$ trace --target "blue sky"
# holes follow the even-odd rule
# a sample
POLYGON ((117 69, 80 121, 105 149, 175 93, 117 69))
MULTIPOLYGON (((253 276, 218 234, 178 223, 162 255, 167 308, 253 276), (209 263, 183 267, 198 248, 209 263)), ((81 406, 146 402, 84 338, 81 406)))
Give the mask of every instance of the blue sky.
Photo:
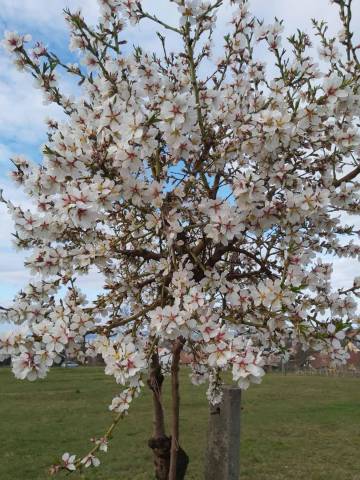
MULTIPOLYGON (((12 65, 6 53, 1 49, 0 57, 0 185, 9 199, 26 205, 28 201, 16 187, 9 182, 7 175, 10 169, 9 158, 15 154, 23 154, 33 160, 41 161, 41 144, 46 141, 44 122, 46 116, 59 118, 60 112, 57 106, 43 106, 41 93, 33 85, 33 80, 27 75, 16 70, 12 65)), ((81 7, 86 18, 91 22, 96 22, 98 9, 96 0, 1 0, 0 24, 1 36, 5 30, 15 30, 22 33, 31 33, 33 40, 41 40, 66 61, 76 61, 76 58, 67 51, 68 40, 66 25, 63 19, 62 10, 69 6, 72 10, 81 7)), ((293 33, 298 27, 310 32, 312 17, 328 20, 331 31, 335 32, 340 29, 335 7, 330 6, 328 0, 252 0, 253 12, 268 22, 275 16, 285 19, 287 33, 293 33)), ((1 204, 0 207, 0 305, 8 304, 13 296, 25 282, 28 275, 22 265, 24 257, 23 253, 14 251, 11 243, 12 221, 1 204)), ((158 42, 153 24, 145 22, 131 30, 129 44, 144 44, 148 50, 158 49, 158 42)), ((338 286, 343 284, 348 285, 351 278, 359 270, 357 261, 339 260, 336 264, 334 283, 338 286)), ((159 17, 169 22, 176 22, 176 8, 166 0, 149 0, 144 2, 150 11, 157 12, 159 17)), ((219 49, 221 45, 221 36, 225 32, 228 19, 228 9, 223 9, 219 15, 221 29, 217 37, 219 49)), ((90 296, 94 295, 98 288, 98 282, 96 275, 92 275, 83 283, 90 296)), ((360 23, 360 2, 355 2, 353 24, 356 29, 360 23)), ((65 90, 70 92, 75 88, 69 80, 64 79, 65 90)), ((172 35, 169 42, 175 47, 176 41, 172 35)))

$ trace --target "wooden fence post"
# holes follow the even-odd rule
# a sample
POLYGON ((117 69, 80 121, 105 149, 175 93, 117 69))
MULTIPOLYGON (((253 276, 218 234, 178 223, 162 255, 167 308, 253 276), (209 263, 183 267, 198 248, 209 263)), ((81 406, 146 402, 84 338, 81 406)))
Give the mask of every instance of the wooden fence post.
POLYGON ((226 386, 224 389, 223 399, 221 404, 215 407, 210 407, 210 413, 207 442, 207 448, 205 460, 205 480, 239 480, 240 470, 240 422, 241 400, 241 391, 238 387, 226 386))

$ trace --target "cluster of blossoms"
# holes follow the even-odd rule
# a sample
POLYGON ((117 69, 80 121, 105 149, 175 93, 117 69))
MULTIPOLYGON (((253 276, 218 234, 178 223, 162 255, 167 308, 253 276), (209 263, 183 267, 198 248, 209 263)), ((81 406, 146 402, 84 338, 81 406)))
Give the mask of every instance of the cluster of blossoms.
MULTIPOLYGON (((252 15, 247 0, 176 0, 180 22, 174 27, 145 10, 140 0, 100 0, 101 16, 98 28, 87 25, 80 12, 65 12, 71 32, 70 49, 79 52, 81 65, 64 63, 40 43, 27 50, 28 37, 7 32, 3 44, 13 54, 16 66, 32 73, 47 102, 60 104, 67 117, 62 121, 48 120, 49 140, 44 147, 42 162, 32 163, 23 157, 13 158, 13 179, 34 201, 34 210, 25 210, 2 197, 14 219, 16 247, 30 251, 25 265, 40 278, 19 292, 12 306, 1 311, 13 328, 0 336, 0 359, 11 357, 14 374, 21 379, 43 378, 53 364, 68 356, 83 361, 88 356, 102 355, 106 373, 124 388, 109 405, 119 421, 147 381, 159 403, 163 372, 176 377, 181 350, 191 356, 192 382, 209 381, 208 399, 213 403, 221 401, 222 376, 228 369, 242 390, 262 380, 267 365, 278 365, 296 349, 324 351, 335 365, 346 362, 358 320, 356 310, 360 287, 359 277, 349 289, 332 289, 332 263, 324 263, 323 256, 360 258, 356 227, 341 223, 341 214, 355 215, 359 213, 360 99, 360 66, 345 10, 341 14, 347 30, 336 39, 328 38, 323 23, 313 23, 320 42, 321 66, 314 62, 309 37, 300 31, 289 39, 293 52, 284 50, 281 21, 268 26, 252 15), (169 54, 163 36, 164 55, 152 55, 142 49, 125 50, 125 23, 137 24, 145 18, 178 35, 183 45, 181 52, 169 54), (230 35, 226 35, 222 58, 213 63, 211 40, 219 7, 229 4, 233 12, 230 35), (102 274, 104 289, 91 305, 76 285, 76 278, 93 268, 102 274), (83 94, 76 100, 62 94, 55 73, 59 67, 79 79, 83 94), (256 57, 258 43, 275 57, 276 74, 270 79, 266 64, 256 57)), ((108 435, 104 436, 84 459, 65 454, 54 471, 99 465, 95 452, 107 450, 108 435)))

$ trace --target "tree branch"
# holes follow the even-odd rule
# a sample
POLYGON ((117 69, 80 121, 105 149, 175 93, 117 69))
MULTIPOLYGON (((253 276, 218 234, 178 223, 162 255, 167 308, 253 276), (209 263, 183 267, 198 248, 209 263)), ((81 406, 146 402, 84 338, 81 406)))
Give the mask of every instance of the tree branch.
POLYGON ((139 257, 143 258, 147 260, 154 260, 159 261, 159 260, 164 257, 160 254, 155 252, 152 252, 143 248, 139 249, 127 250, 119 250, 118 253, 130 257, 139 257))
POLYGON ((351 181, 352 180, 359 174, 360 174, 360 166, 359 164, 356 168, 341 178, 339 179, 334 180, 333 185, 336 187, 340 186, 342 183, 351 181))

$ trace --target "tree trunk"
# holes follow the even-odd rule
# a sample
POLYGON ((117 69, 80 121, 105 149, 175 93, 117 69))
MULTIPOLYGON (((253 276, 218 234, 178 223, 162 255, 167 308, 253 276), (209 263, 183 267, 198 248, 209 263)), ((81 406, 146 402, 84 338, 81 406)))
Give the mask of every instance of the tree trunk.
POLYGON ((153 437, 149 439, 148 444, 153 451, 154 458, 155 474, 157 480, 168 480, 169 469, 170 465, 170 459, 171 439, 165 434, 165 427, 164 412, 162 402, 162 386, 164 378, 162 374, 158 355, 156 352, 152 357, 152 361, 149 374, 148 385, 152 392, 153 397, 154 417, 154 428, 153 437))
POLYGON ((179 422, 180 404, 179 381, 179 370, 180 356, 185 340, 179 337, 175 342, 173 348, 173 354, 171 370, 172 402, 172 426, 171 447, 169 480, 183 480, 185 477, 187 467, 189 460, 188 456, 179 444, 179 422))

